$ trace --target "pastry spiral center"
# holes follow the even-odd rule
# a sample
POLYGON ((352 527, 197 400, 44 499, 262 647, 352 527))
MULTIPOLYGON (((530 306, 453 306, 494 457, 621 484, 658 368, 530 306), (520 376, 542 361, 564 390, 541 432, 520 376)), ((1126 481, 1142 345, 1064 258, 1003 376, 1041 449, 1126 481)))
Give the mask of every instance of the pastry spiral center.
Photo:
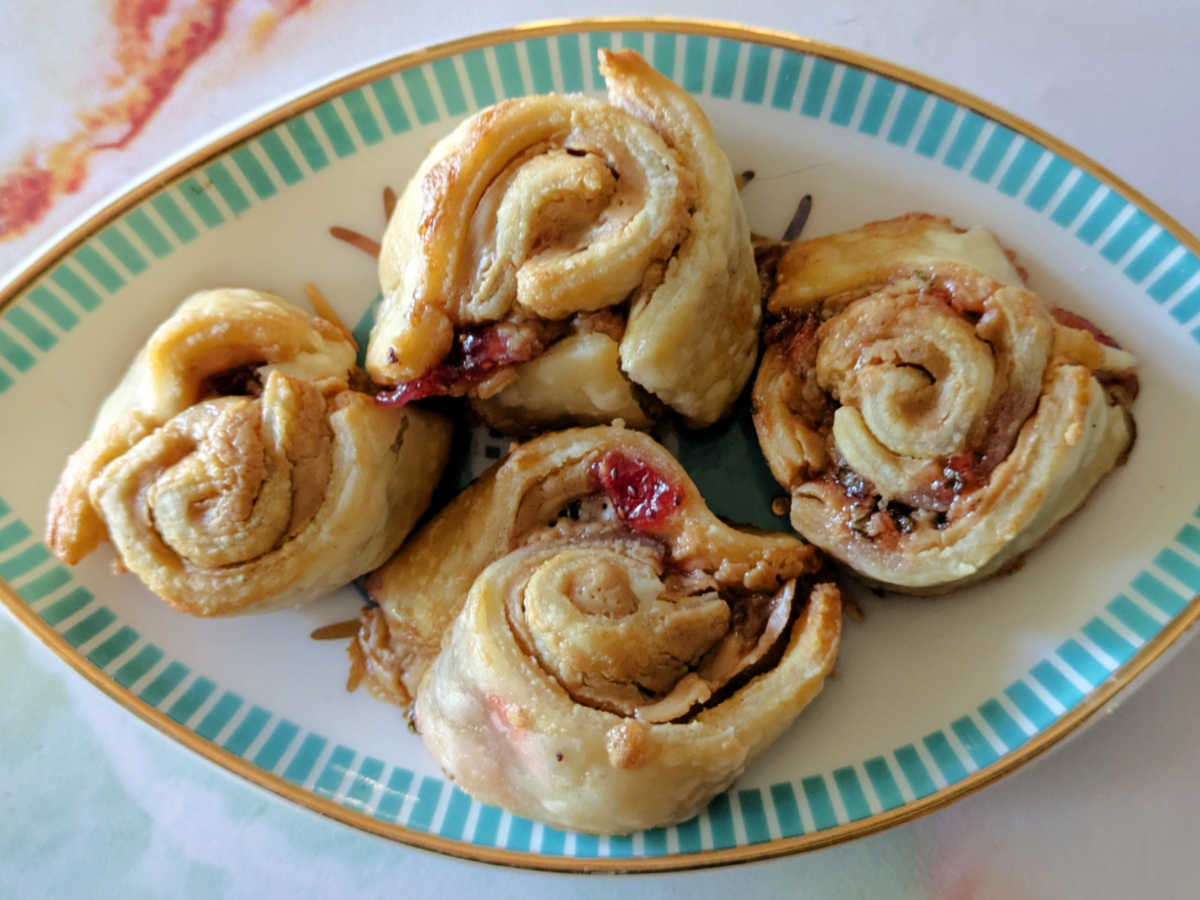
POLYGON ((167 546, 192 564, 207 568, 236 564, 263 556, 304 526, 318 510, 329 475, 331 434, 325 420, 325 402, 319 391, 306 383, 271 372, 262 399, 224 398, 204 402, 177 416, 157 434, 157 460, 148 461, 149 484, 146 498, 156 531, 167 546))
MULTIPOLYGON (((563 106, 562 100, 545 100, 556 107, 549 126, 525 136, 532 142, 492 179, 471 214, 466 251, 474 269, 469 290, 463 294, 463 317, 476 322, 505 316, 513 303, 543 318, 558 319, 577 311, 598 309, 620 301, 639 285, 650 262, 665 258, 682 237, 692 184, 659 135, 635 117, 595 102, 563 106)), ((519 104, 500 111, 495 126, 523 133, 525 110, 519 104)))
POLYGON ((639 598, 629 572, 611 559, 600 559, 595 565, 564 573, 564 580, 561 587, 565 596, 584 613, 594 615, 604 615, 615 618, 624 617, 636 613, 639 606, 639 598))
POLYGON ((956 452, 986 411, 994 377, 992 348, 977 336, 973 325, 945 304, 910 295, 901 300, 885 294, 860 301, 822 326, 822 341, 817 361, 817 376, 823 388, 832 392, 842 404, 835 426, 835 438, 842 449, 839 431, 855 430, 852 443, 874 439, 884 451, 903 456, 929 458, 956 452))
POLYGON ((988 471, 1006 456, 1022 423, 1033 410, 1047 360, 1051 333, 1049 319, 1034 296, 1020 288, 1002 287, 982 297, 952 294, 922 279, 910 279, 853 302, 820 326, 815 364, 817 383, 838 402, 832 425, 833 443, 852 470, 873 484, 880 496, 920 505, 949 461, 969 458, 982 473, 988 471))
POLYGON ((665 589, 660 571, 650 558, 640 558, 635 549, 566 548, 540 564, 529 577, 523 592, 525 622, 543 667, 552 672, 571 693, 592 704, 630 714, 637 707, 669 691, 729 629, 730 609, 714 590, 676 596, 665 589))

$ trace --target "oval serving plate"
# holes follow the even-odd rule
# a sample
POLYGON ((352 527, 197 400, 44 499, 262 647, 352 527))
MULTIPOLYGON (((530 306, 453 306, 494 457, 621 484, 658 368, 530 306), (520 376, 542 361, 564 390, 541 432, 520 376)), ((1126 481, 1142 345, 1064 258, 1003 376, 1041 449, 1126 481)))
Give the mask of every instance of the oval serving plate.
MULTIPOLYGON (((688 21, 611 20, 552 23, 483 35, 398 57, 323 86, 208 146, 150 179, 75 230, 0 293, 0 453, 0 595, 14 615, 72 666, 128 709, 225 768, 318 812, 401 841, 480 860, 563 870, 678 868, 766 857, 857 837, 932 810, 1017 768, 1079 726, 1176 640, 1200 613, 1200 415, 1200 294, 1200 243, 1133 190, 1083 156, 1027 124, 949 86, 851 52, 778 33, 688 21), (79 444, 99 403, 155 325, 189 292, 221 284, 254 286, 303 302, 303 283, 313 282, 364 336, 378 291, 373 260, 329 231, 335 225, 375 238, 383 229, 382 191, 401 188, 431 144, 463 117, 501 98, 540 91, 602 91, 594 53, 602 46, 634 47, 701 101, 736 169, 757 173, 742 193, 754 231, 779 236, 805 194, 813 199, 805 234, 813 236, 918 209, 989 227, 1021 257, 1036 291, 1090 317, 1140 357, 1143 389, 1135 408, 1140 436, 1129 461, 1015 573, 934 602, 853 593, 866 619, 848 620, 838 674, 780 741, 695 820, 630 836, 597 837, 564 832, 476 803, 444 780, 397 709, 346 688, 345 642, 310 640, 313 630, 355 616, 362 599, 352 586, 302 611, 207 622, 172 613, 130 576, 112 576, 103 551, 72 570, 59 565, 39 541, 46 503, 66 455, 79 444)), ((719 513, 767 527, 786 527, 768 508, 776 494, 744 416, 709 433, 664 435, 719 513)), ((504 453, 503 442, 476 432, 459 465, 459 481, 504 453)))

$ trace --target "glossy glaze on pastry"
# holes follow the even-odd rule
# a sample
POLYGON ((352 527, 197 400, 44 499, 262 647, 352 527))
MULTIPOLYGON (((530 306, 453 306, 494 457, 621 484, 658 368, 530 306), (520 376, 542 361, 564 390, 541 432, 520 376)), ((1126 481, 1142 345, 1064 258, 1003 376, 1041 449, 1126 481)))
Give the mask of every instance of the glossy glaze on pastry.
POLYGON ((75 563, 107 539, 114 545, 119 562, 177 610, 204 616, 263 611, 312 599, 372 569, 394 552, 426 507, 448 454, 450 426, 431 412, 380 408, 369 394, 351 389, 356 350, 353 340, 338 327, 267 293, 223 288, 191 295, 154 333, 101 409, 87 442, 70 457, 51 500, 46 543, 64 562, 75 563))
POLYGON ((912 593, 936 593, 983 578, 1016 560, 1083 503, 1095 486, 1128 453, 1134 434, 1129 409, 1137 390, 1134 358, 1084 318, 1053 306, 1023 287, 1023 276, 992 236, 981 228, 963 230, 930 215, 912 215, 790 245, 782 251, 768 305, 767 347, 753 391, 754 418, 762 448, 776 479, 790 491, 792 527, 870 582, 912 593))
POLYGON ((633 51, 600 51, 599 64, 608 86, 608 102, 579 95, 542 95, 504 101, 471 117, 435 146, 401 197, 382 241, 379 271, 384 296, 370 339, 366 366, 375 381, 393 387, 380 397, 399 406, 430 395, 466 396, 494 427, 518 431, 575 423, 605 423, 619 417, 631 426, 646 426, 661 403, 699 427, 725 416, 754 367, 761 298, 747 224, 730 166, 698 104, 633 51))
POLYGON ((377 607, 365 609, 358 645, 374 687, 397 702, 410 703, 421 738, 455 784, 478 799, 560 827, 605 833, 622 833, 688 818, 733 781, 751 758, 778 737, 820 688, 835 659, 841 623, 840 593, 824 576, 819 552, 791 536, 737 531, 714 517, 679 464, 648 436, 625 428, 599 427, 545 435, 526 444, 460 495, 367 583, 377 607))

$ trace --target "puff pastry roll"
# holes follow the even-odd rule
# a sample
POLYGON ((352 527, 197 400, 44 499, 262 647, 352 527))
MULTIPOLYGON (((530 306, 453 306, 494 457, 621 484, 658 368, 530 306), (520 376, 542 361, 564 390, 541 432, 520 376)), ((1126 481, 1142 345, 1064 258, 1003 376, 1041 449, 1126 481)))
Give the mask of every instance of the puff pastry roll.
POLYGON ((1023 275, 987 230, 955 228, 946 219, 914 214, 784 248, 768 304, 767 348, 752 393, 758 439, 775 477, 791 494, 791 523, 798 532, 845 563, 868 582, 910 593, 936 593, 984 578, 1013 562, 1085 501, 1094 486, 1128 453, 1134 434, 1129 408, 1137 390, 1134 358, 1084 318, 1051 306, 1023 287, 1023 275))
POLYGON ((46 542, 61 559, 74 564, 106 539, 112 542, 121 563, 175 609, 202 616, 256 612, 309 600, 374 568, 394 552, 425 509, 449 451, 450 426, 430 412, 379 408, 370 395, 351 389, 356 350, 353 340, 336 326, 271 295, 250 290, 224 289, 193 294, 156 330, 100 411, 89 438, 69 460, 50 502, 46 542))
POLYGON ((600 68, 608 82, 608 103, 580 95, 544 95, 508 100, 477 113, 437 144, 404 190, 383 237, 379 268, 383 297, 368 347, 366 369, 377 382, 392 387, 380 397, 397 406, 432 395, 467 396, 493 427, 521 430, 566 424, 606 423, 618 417, 637 427, 648 425, 658 402, 677 410, 691 425, 710 425, 726 413, 750 376, 757 349, 760 295, 748 228, 731 169, 700 106, 632 51, 599 51, 600 68))
POLYGON ((820 553, 793 537, 734 530, 714 517, 679 464, 648 436, 622 428, 597 427, 547 435, 525 444, 452 503, 367 582, 378 607, 365 610, 358 644, 374 686, 403 704, 415 695, 413 717, 425 744, 456 784, 480 800, 562 827, 602 833, 622 833, 688 818, 732 782, 753 756, 777 738, 818 691, 835 658, 841 627, 840 593, 823 576, 820 553))

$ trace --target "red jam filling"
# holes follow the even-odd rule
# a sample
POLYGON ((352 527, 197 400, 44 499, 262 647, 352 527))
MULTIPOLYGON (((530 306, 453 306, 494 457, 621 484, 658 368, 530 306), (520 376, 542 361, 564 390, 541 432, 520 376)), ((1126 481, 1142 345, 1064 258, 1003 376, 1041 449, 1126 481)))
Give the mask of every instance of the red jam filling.
POLYGON ((785 356, 791 359, 798 359, 814 342, 821 322, 817 315, 809 312, 797 312, 790 310, 784 310, 779 319, 767 328, 764 338, 767 344, 782 344, 785 356))
POLYGON ((417 378, 378 393, 375 401, 383 406, 398 407, 432 396, 461 396, 472 386, 485 380, 501 368, 528 361, 544 350, 544 344, 539 338, 527 335, 521 340, 513 340, 511 330, 502 330, 497 324, 460 330, 450 352, 441 362, 417 378))
POLYGON ((1101 343, 1120 350, 1120 345, 1110 336, 1104 332, 1088 319, 1078 314, 1062 308, 1057 308, 1052 311, 1052 315, 1059 324, 1072 328, 1089 332, 1101 343))
POLYGON ((1004 252, 1009 261, 1017 272, 1023 284, 1027 284, 1029 280, 1028 270, 1020 263, 1016 252, 1010 249, 1005 249, 1004 252))
POLYGON ((971 490, 978 486, 984 479, 985 475, 983 471, 982 461, 974 454, 957 454, 948 459, 943 470, 943 477, 950 482, 957 492, 971 490))
POLYGON ((957 496, 973 491, 982 485, 995 464, 974 453, 965 453, 952 456, 946 460, 938 479, 931 486, 930 493, 934 495, 936 501, 930 507, 941 510, 947 510, 957 496))
MULTIPOLYGON (((1117 342, 1088 319, 1065 309, 1057 308, 1052 313, 1056 321, 1065 326, 1089 332, 1102 344, 1118 349, 1122 349, 1117 342)), ((1141 384, 1135 372, 1098 372, 1094 374, 1103 385, 1117 387, 1124 391, 1130 401, 1136 398, 1141 384)))
POLYGON ((1125 392, 1129 401, 1136 399, 1140 389, 1140 384, 1137 374, 1133 372, 1125 372, 1121 373, 1096 373, 1101 383, 1107 386, 1116 387, 1125 392))
POLYGON ((998 461, 990 460, 976 453, 963 453, 947 458, 926 487, 918 489, 903 498, 905 504, 918 508, 946 512, 958 496, 975 490, 983 484, 998 461))
POLYGON ((590 466, 589 477, 599 484, 622 520, 630 528, 641 531, 650 530, 664 521, 683 502, 682 490, 640 459, 617 451, 610 451, 590 466))

